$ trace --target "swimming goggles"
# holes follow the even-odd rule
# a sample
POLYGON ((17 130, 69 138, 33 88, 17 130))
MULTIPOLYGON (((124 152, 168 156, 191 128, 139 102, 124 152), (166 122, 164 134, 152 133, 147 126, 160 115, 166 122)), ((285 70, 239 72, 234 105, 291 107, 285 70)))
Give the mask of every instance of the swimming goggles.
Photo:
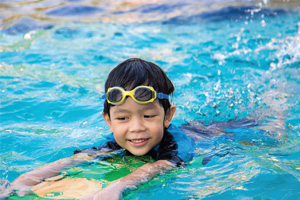
POLYGON ((126 91, 121 87, 116 87, 118 86, 109 88, 106 94, 102 96, 102 98, 107 100, 107 102, 114 105, 118 105, 122 104, 125 100, 127 96, 129 96, 136 102, 140 104, 146 104, 154 101, 156 98, 161 99, 169 99, 169 95, 162 93, 158 93, 150 86, 138 86, 132 90, 130 91, 126 91))

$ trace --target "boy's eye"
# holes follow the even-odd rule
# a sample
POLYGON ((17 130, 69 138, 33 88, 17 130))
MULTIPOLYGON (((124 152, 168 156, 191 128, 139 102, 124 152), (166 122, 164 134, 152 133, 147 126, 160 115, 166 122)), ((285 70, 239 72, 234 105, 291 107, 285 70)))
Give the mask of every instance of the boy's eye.
POLYGON ((128 117, 118 117, 117 120, 121 120, 122 121, 128 119, 128 117))
POLYGON ((156 115, 144 115, 144 118, 152 118, 156 115))

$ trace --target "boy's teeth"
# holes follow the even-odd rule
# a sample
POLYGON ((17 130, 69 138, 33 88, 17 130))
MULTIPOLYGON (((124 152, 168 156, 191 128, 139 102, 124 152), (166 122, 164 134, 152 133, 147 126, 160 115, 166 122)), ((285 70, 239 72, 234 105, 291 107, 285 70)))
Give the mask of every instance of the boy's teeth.
POLYGON ((145 141, 145 139, 137 139, 133 140, 130 140, 135 143, 139 143, 145 141))

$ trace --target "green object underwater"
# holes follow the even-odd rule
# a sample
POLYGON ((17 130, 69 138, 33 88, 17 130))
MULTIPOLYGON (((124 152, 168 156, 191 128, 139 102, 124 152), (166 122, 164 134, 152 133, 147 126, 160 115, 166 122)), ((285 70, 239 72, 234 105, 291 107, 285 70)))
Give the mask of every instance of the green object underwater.
MULTIPOLYGON (((145 164, 155 162, 152 158, 148 156, 138 156, 140 157, 126 155, 122 157, 116 156, 102 160, 86 163, 63 171, 56 177, 60 178, 52 177, 57 181, 58 181, 67 177, 74 179, 84 178, 88 180, 92 180, 93 179, 101 182, 105 188, 109 183, 127 175, 134 171, 141 166, 145 164)), ((48 198, 39 197, 38 195, 34 194, 27 195, 23 197, 20 197, 16 194, 10 197, 9 196, 9 200, 28 200, 49 199, 51 195, 51 197, 56 197, 62 194, 59 192, 53 192, 47 194, 48 198)))

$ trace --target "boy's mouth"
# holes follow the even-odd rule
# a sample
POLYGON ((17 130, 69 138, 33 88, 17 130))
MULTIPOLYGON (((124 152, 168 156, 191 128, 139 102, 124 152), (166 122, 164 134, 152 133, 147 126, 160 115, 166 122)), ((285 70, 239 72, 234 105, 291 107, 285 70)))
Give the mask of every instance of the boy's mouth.
POLYGON ((148 142, 149 138, 145 138, 141 139, 135 139, 127 140, 134 146, 142 146, 146 144, 148 142))

